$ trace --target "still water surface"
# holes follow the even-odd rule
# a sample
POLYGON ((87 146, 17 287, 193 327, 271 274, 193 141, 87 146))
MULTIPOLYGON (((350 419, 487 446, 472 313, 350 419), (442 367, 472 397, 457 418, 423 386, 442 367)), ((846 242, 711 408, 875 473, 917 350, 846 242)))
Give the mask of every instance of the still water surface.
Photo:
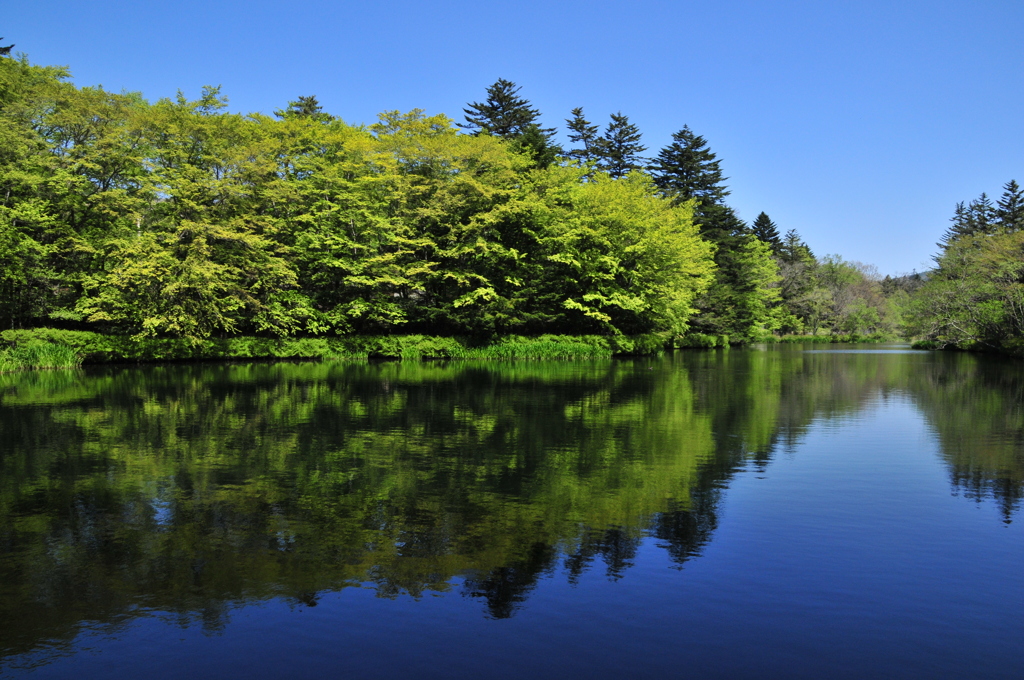
POLYGON ((804 678, 1020 678, 1024 672, 1024 545, 1020 509, 1024 486, 1024 371, 1020 362, 954 354, 820 347, 673 353, 662 358, 592 362, 171 365, 0 376, 0 676, 42 678, 188 677, 519 678, 589 677, 804 678))

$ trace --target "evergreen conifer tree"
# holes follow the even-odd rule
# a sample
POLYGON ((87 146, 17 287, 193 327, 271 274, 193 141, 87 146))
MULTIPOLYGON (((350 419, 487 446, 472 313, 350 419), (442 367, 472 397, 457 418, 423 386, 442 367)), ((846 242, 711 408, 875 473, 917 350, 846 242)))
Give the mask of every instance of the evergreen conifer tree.
POLYGON ((954 216, 951 220, 952 226, 947 229, 938 245, 945 249, 963 237, 981 233, 991 233, 1000 221, 996 208, 988 197, 986 193, 982 193, 979 197, 966 206, 961 202, 956 205, 954 216))
POLYGON ((798 233, 795 229, 790 229, 785 235, 783 239, 779 254, 780 259, 787 263, 791 263, 814 260, 814 256, 807 244, 802 241, 798 233))
POLYGON ((777 226, 763 210, 752 223, 751 228, 753 235, 769 245, 774 255, 778 256, 782 247, 782 240, 778 231, 777 226))
POLYGON ((1004 192, 998 201, 995 210, 995 216, 1001 228, 1009 232, 1019 231, 1024 228, 1024 192, 1015 180, 1010 179, 1004 186, 1004 192))
POLYGON ((672 135, 673 142, 661 150, 649 169, 653 175, 655 183, 666 195, 674 197, 679 202, 695 198, 701 206, 721 204, 730 193, 726 188, 720 167, 720 162, 708 147, 705 139, 685 127, 672 135))
POLYGON ((644 168, 644 159, 639 155, 647 149, 640 142, 641 134, 637 126, 629 122, 628 117, 620 112, 611 115, 611 120, 597 146, 597 155, 600 168, 605 171, 612 177, 617 179, 625 176, 630 170, 644 168))
MULTIPOLYGON (((530 105, 530 101, 518 95, 521 88, 513 82, 503 79, 499 79, 486 89, 487 99, 483 102, 471 102, 464 110, 466 123, 458 123, 460 127, 472 130, 476 133, 485 133, 508 139, 514 139, 523 135, 530 126, 535 124, 540 115, 539 111, 530 105)), ((548 141, 554 133, 554 128, 538 128, 548 141)))
POLYGON ((599 145, 598 126, 589 122, 584 116, 582 107, 576 107, 571 112, 572 117, 565 120, 569 131, 568 136, 570 143, 578 146, 569 150, 567 154, 568 158, 585 163, 592 162, 596 160, 599 145))
POLYGON ((315 95, 309 96, 300 96, 294 101, 290 101, 288 107, 283 110, 277 110, 273 113, 279 118, 308 118, 316 120, 329 120, 333 117, 328 114, 323 113, 322 108, 315 95))

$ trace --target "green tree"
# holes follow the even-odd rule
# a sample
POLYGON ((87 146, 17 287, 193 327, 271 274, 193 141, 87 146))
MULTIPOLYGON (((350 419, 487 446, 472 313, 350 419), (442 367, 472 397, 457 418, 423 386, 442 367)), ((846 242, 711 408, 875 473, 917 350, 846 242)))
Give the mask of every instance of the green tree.
POLYGON ((938 259, 938 266, 917 294, 913 328, 919 334, 943 346, 1006 352, 1019 354, 1024 352, 1024 231, 962 236, 949 244, 938 259))
MULTIPOLYGON (((483 102, 473 102, 468 104, 464 111, 466 122, 457 125, 475 132, 490 134, 506 139, 513 139, 522 136, 530 126, 537 123, 541 113, 529 101, 518 94, 522 88, 509 80, 499 79, 486 89, 487 99, 483 102)), ((540 128, 546 137, 550 137, 555 130, 540 128)))
POLYGON ((315 96, 300 96, 294 101, 290 101, 287 108, 283 110, 276 110, 273 114, 279 118, 287 118, 294 117, 307 118, 320 121, 330 121, 333 117, 323 112, 322 107, 315 96))
POLYGON ((262 148, 261 130, 254 120, 220 112, 227 103, 215 87, 205 87, 200 98, 190 102, 180 93, 175 101, 163 100, 139 114, 135 123, 146 141, 149 171, 141 190, 147 199, 129 224, 96 242, 104 264, 83 280, 84 293, 75 307, 88 321, 141 336, 171 335, 196 341, 217 333, 262 332, 284 335, 301 329, 310 312, 302 297, 296 295, 296 273, 280 248, 266 233, 269 224, 254 196, 260 184, 273 173, 262 148))
POLYGON ((672 143, 660 150, 654 161, 649 167, 656 185, 667 195, 680 202, 696 198, 699 207, 722 204, 730 192, 725 187, 719 160, 710 150, 704 137, 695 135, 686 125, 682 129, 672 135, 672 143))
POLYGON ((649 168, 656 184, 665 196, 676 202, 694 201, 695 216, 703 236, 716 245, 715 259, 717 270, 715 283, 699 303, 700 312, 693 324, 700 332, 737 338, 755 338, 783 327, 784 310, 779 309, 779 266, 770 258, 771 248, 767 243, 768 262, 763 261, 763 252, 751 243, 752 231, 724 201, 729 194, 718 158, 710 150, 705 139, 685 126, 673 135, 673 142, 662 149, 649 168))
POLYGON ((616 180, 623 177, 632 170, 638 170, 644 167, 645 159, 640 156, 646 149, 640 142, 642 135, 637 126, 629 122, 628 117, 620 112, 611 115, 611 119, 602 136, 597 142, 596 152, 599 168, 607 173, 616 180))
POLYGON ((700 312, 693 322, 694 329, 702 333, 714 335, 726 335, 735 340, 759 340, 778 330, 784 322, 783 311, 780 306, 779 266, 772 258, 768 245, 750 235, 738 238, 739 244, 728 252, 725 258, 720 253, 716 259, 719 266, 714 283, 703 297, 697 302, 700 312))
POLYGON ((1018 231, 1024 228, 1024 192, 1015 180, 1010 179, 1004 186, 1004 192, 998 200, 995 209, 995 217, 999 224, 1000 228, 1006 231, 1018 231))
POLYGON ((590 123, 585 117, 581 106, 571 110, 571 118, 565 120, 569 131, 568 136, 570 143, 576 146, 567 152, 567 158, 584 163, 596 162, 600 140, 598 125, 590 123))
POLYGON ((538 122, 541 113, 525 99, 518 94, 521 88, 511 81, 500 79, 488 88, 486 102, 471 102, 464 110, 466 123, 459 123, 460 127, 473 130, 475 134, 490 134, 511 142, 515 150, 525 154, 535 166, 544 167, 552 163, 563 152, 553 140, 556 129, 541 127, 538 122))
POLYGON ((783 332, 796 333, 807 331, 815 335, 827 313, 829 299, 827 293, 817 286, 816 276, 818 263, 811 250, 802 240, 796 230, 791 229, 786 233, 776 257, 780 270, 780 291, 783 303, 795 321, 790 321, 782 327, 783 332))
POLYGON ((131 116, 145 103, 136 95, 112 94, 100 88, 76 88, 66 81, 67 71, 33 66, 25 58, 0 60, 0 187, 3 193, 0 227, 12 261, 7 274, 19 277, 0 285, 0 305, 12 324, 75 320, 74 303, 81 290, 82 277, 95 265, 95 241, 122 228, 124 215, 137 205, 144 150, 130 124, 131 116))
POLYGON ((769 245, 774 255, 778 256, 781 250, 783 243, 776 225, 765 212, 761 212, 754 221, 751 226, 752 234, 765 243, 769 245))
POLYGON ((978 198, 966 206, 961 202, 956 205, 954 217, 950 219, 953 224, 944 234, 942 240, 938 245, 943 248, 963 237, 981 233, 991 233, 998 221, 997 211, 986 193, 982 193, 978 198))
POLYGON ((563 300, 562 306, 602 325, 605 332, 632 333, 661 331, 682 335, 688 328, 697 297, 705 291, 713 278, 712 246, 698 236, 690 205, 676 206, 658 197, 655 188, 646 176, 635 172, 620 180, 600 175, 593 181, 582 184, 577 180, 569 191, 567 207, 561 200, 548 209, 561 205, 561 218, 551 223, 552 248, 546 258, 565 278, 556 288, 571 291, 563 300))

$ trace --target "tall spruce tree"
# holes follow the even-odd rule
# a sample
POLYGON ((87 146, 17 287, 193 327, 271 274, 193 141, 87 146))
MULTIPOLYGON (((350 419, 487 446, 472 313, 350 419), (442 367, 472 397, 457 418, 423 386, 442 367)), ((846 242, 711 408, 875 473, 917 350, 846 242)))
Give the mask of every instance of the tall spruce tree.
POLYGON ((1009 232, 1024 230, 1024 190, 1012 179, 1003 186, 1004 192, 997 202, 995 210, 995 217, 1002 229, 1009 232))
POLYGON ((708 148, 707 141, 686 126, 672 135, 673 142, 662 149, 648 168, 662 193, 676 202, 684 202, 692 199, 696 201, 696 219, 700 225, 702 234, 726 249, 736 248, 739 244, 734 239, 749 233, 749 229, 725 203, 725 199, 730 193, 725 185, 719 161, 714 153, 708 148))
POLYGON ((754 236, 769 245, 774 255, 778 256, 781 250, 783 243, 776 224, 772 221, 766 213, 762 211, 750 226, 754 236))
MULTIPOLYGON (((513 82, 503 79, 499 79, 486 89, 487 99, 483 102, 473 102, 468 104, 464 111, 466 122, 457 124, 462 128, 471 130, 478 134, 485 133, 508 139, 515 139, 523 135, 531 125, 536 125, 540 115, 538 109, 532 107, 529 101, 518 94, 521 88, 513 82)), ((544 135, 547 140, 555 133, 554 128, 538 128, 544 135)))
POLYGON ((568 151, 567 157, 583 163, 596 162, 600 139, 598 134, 599 126, 591 123, 585 118, 582 107, 576 107, 571 112, 572 117, 565 120, 569 131, 568 138, 571 144, 577 145, 568 151))
POLYGON ((459 127, 472 130, 474 134, 490 134, 510 141, 515 149, 531 157, 537 167, 545 167, 554 162, 563 151, 554 141, 555 128, 542 128, 538 122, 540 113, 529 101, 518 94, 521 88, 511 81, 500 79, 486 89, 487 97, 485 102, 471 102, 464 110, 466 123, 458 123, 459 127))
POLYGON ((798 232, 794 229, 790 229, 786 233, 781 245, 779 256, 784 262, 791 263, 806 260, 814 260, 815 258, 812 251, 807 244, 803 242, 798 232))
POLYGON ((699 313, 690 326, 697 332, 734 337, 759 337, 781 326, 778 292, 775 288, 779 276, 778 265, 772 257, 772 246, 753 238, 753 232, 725 202, 725 198, 729 195, 718 159, 710 150, 705 139, 685 127, 672 135, 672 142, 661 150, 648 168, 663 195, 677 203, 695 201, 695 218, 704 237, 716 244, 715 262, 718 267, 714 284, 697 303, 699 313))
POLYGON ((724 184, 725 179, 720 168, 720 162, 709 148, 705 139, 685 127, 672 135, 673 142, 662 149, 649 167, 656 185, 667 195, 680 202, 696 198, 700 207, 724 203, 724 199, 730 193, 724 184))
POLYGON ((642 136, 637 126, 629 122, 628 116, 620 112, 611 115, 611 119, 597 145, 598 166, 612 177, 617 179, 625 176, 630 170, 644 168, 645 159, 639 155, 647 149, 640 142, 642 136))

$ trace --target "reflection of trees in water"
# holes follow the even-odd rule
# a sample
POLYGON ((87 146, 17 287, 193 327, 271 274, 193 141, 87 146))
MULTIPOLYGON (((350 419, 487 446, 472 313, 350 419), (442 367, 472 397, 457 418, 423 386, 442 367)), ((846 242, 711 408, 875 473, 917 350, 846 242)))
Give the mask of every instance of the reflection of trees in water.
POLYGON ((72 638, 80 621, 115 621, 140 604, 215 631, 224 625, 233 604, 280 595, 299 606, 313 606, 322 591, 369 581, 383 598, 446 589, 462 575, 467 593, 484 598, 493 616, 509 616, 533 586, 574 544, 607 557, 610 575, 626 570, 649 518, 664 508, 666 496, 686 498, 701 461, 711 454, 706 418, 694 416, 686 371, 651 371, 627 361, 585 366, 564 362, 551 365, 204 366, 97 372, 95 376, 54 385, 33 375, 1 385, 0 433, 9 444, 0 454, 0 620, 22 616, 24 626, 0 626, 0 647, 8 654, 33 648, 41 639, 72 638))
POLYGON ((1016 513, 1020 510, 1022 497, 1024 499, 1024 486, 1020 481, 1009 476, 998 477, 999 471, 981 468, 961 467, 952 466, 951 471, 951 483, 956 491, 966 498, 980 502, 992 497, 998 504, 1005 523, 1010 523, 1016 513))
POLYGON ((300 606, 315 606, 320 592, 371 582, 383 598, 447 590, 461 578, 463 594, 483 600, 491 617, 510 617, 544 576, 561 572, 572 582, 596 567, 612 580, 626 576, 642 540, 651 536, 679 565, 699 554, 715 532, 722 491, 738 469, 765 469, 778 450, 794 450, 814 418, 853 415, 878 394, 911 393, 935 427, 956 488, 971 498, 997 498, 1008 519, 1021 506, 1023 469, 1020 374, 973 357, 848 355, 737 351, 678 353, 662 361, 448 366, 430 364, 207 366, 100 372, 87 380, 27 375, 0 385, 0 554, 0 620, 21 622, 0 628, 0 654, 29 650, 44 639, 71 638, 82 620, 119 622, 140 604, 214 631, 226 625, 233 604, 279 596, 300 606))
POLYGON ((465 594, 485 599, 489 613, 494 618, 508 618, 513 614, 518 605, 522 604, 533 589, 541 575, 552 571, 556 562, 557 554, 553 547, 545 543, 537 542, 532 545, 521 558, 505 565, 493 568, 483 575, 469 577, 464 581, 463 588, 465 594))
POLYGON ((691 494, 690 509, 683 509, 673 503, 667 511, 657 514, 654 519, 652 533, 668 551, 674 562, 681 565, 687 560, 700 554, 701 549, 711 540, 712 533, 717 527, 717 506, 720 500, 720 489, 713 487, 708 488, 701 486, 691 494))
POLYGON ((954 353, 937 355, 927 366, 927 370, 915 373, 910 381, 910 390, 938 437, 943 458, 949 467, 951 484, 958 494, 978 502, 992 498, 999 507, 1007 524, 1020 509, 1024 495, 1024 368, 1018 360, 954 353))

